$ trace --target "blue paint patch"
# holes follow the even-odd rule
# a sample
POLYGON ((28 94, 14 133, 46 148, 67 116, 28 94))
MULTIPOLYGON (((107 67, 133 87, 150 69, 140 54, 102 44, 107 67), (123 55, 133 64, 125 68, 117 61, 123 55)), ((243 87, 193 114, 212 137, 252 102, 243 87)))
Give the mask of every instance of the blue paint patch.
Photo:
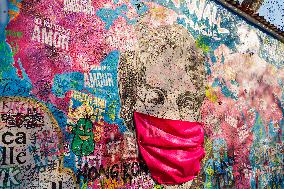
POLYGON ((0 41, 0 54, 4 54, 4 56, 0 56, 1 67, 0 72, 0 95, 3 96, 30 96, 30 92, 32 88, 32 86, 31 82, 22 65, 20 60, 18 60, 18 63, 20 67, 20 69, 22 73, 23 79, 22 79, 18 76, 16 68, 13 66, 14 60, 12 56, 10 55, 12 52, 10 46, 4 41, 0 41))
POLYGON ((207 62, 205 63, 206 75, 211 75, 212 73, 211 69, 210 68, 210 64, 207 62))
POLYGON ((73 98, 71 99, 73 103, 72 108, 75 109, 81 106, 82 104, 83 103, 79 101, 73 98))
POLYGON ((52 91, 56 96, 61 98, 64 97, 66 92, 72 90, 82 90, 84 86, 84 76, 82 73, 78 72, 70 72, 72 73, 59 74, 55 75, 53 82, 52 91))
POLYGON ((252 129, 253 135, 253 143, 250 150, 249 159, 252 167, 253 173, 260 172, 262 173, 261 176, 253 175, 250 179, 251 188, 253 189, 270 187, 271 188, 283 188, 284 184, 283 176, 281 172, 282 172, 283 162, 283 154, 280 149, 277 149, 282 145, 280 141, 279 142, 275 142, 276 133, 273 130, 273 125, 270 121, 268 128, 269 133, 266 132, 266 129, 262 122, 261 118, 258 112, 256 112, 256 117, 254 125, 252 129), (275 170, 273 171, 268 171, 267 169, 269 166, 269 170, 275 170))
POLYGON ((213 81, 212 87, 218 87, 218 85, 221 89, 222 94, 226 97, 231 98, 235 100, 239 99, 238 98, 238 95, 235 93, 229 90, 229 89, 225 83, 225 80, 223 79, 222 78, 221 82, 219 78, 215 78, 214 83, 213 81))
POLYGON ((61 129, 64 134, 66 133, 65 129, 67 122, 67 117, 64 112, 63 112, 53 105, 54 104, 49 103, 44 104, 46 105, 51 112, 54 117, 56 120, 61 129))
POLYGON ((140 0, 131 0, 130 2, 135 9, 138 15, 142 15, 148 11, 150 9, 140 0))
POLYGON ((116 9, 107 8, 103 8, 99 9, 96 13, 97 16, 100 17, 103 22, 105 22, 105 29, 108 30, 109 30, 111 26, 112 26, 115 21, 116 20, 120 17, 124 17, 128 24, 134 24, 136 23, 136 19, 129 19, 126 15, 128 11, 128 8, 126 4, 122 4, 122 5, 115 8, 116 9))

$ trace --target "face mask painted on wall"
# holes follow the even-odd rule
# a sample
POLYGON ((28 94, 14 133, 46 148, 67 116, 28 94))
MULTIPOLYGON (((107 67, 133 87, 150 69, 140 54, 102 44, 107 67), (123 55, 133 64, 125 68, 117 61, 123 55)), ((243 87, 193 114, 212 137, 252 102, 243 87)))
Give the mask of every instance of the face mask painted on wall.
POLYGON ((205 155, 205 152, 203 147, 204 139, 204 132, 202 127, 202 123, 177 120, 164 119, 144 114, 138 112, 134 112, 134 117, 136 128, 138 144, 140 152, 148 167, 153 178, 160 184, 180 184, 191 180, 200 172, 200 163, 205 155))
POLYGON ((91 154, 94 150, 94 145, 95 147, 94 140, 93 125, 90 119, 84 118, 80 118, 77 123, 72 129, 72 134, 73 132, 74 136, 72 143, 72 151, 78 156, 87 156, 91 154))

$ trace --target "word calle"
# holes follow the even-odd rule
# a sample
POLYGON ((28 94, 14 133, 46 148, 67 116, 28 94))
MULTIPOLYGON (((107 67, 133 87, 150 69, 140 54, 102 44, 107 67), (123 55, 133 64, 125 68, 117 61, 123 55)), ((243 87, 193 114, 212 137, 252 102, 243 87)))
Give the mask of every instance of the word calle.
POLYGON ((3 133, 1 137, 1 140, 4 145, 1 149, 2 151, 1 158, 2 162, 1 165, 8 165, 15 164, 16 161, 19 164, 24 164, 26 161, 24 157, 26 156, 26 152, 22 151, 23 152, 20 152, 14 149, 15 147, 9 145, 16 145, 26 144, 26 134, 23 132, 19 132, 15 134, 12 133, 12 132, 6 131, 8 132, 3 133), (8 148, 6 145, 8 145, 10 146, 8 148))

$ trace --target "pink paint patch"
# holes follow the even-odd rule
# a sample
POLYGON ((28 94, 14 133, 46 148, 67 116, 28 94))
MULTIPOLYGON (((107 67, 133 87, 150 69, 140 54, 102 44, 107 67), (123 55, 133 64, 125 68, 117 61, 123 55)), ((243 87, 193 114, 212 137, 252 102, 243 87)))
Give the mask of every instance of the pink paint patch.
MULTIPOLYGON (((65 12, 63 1, 50 0, 44 1, 37 1, 23 0, 20 13, 16 20, 11 21, 6 29, 18 32, 22 32, 22 36, 17 38, 7 37, 7 43, 18 45, 19 48, 14 56, 15 62, 15 66, 18 70, 19 77, 23 77, 17 62, 19 58, 27 74, 31 80, 33 87, 32 93, 42 100, 45 101, 51 100, 58 107, 65 106, 69 99, 60 99, 54 96, 51 91, 51 86, 43 89, 44 83, 51 84, 55 75, 68 72, 85 72, 90 70, 93 65, 98 65, 112 49, 105 41, 105 36, 107 32, 104 28, 105 25, 101 19, 95 15, 90 15, 83 13, 65 12), (45 91, 44 95, 40 94, 39 91, 45 91)), ((105 1, 100 1, 92 4, 95 11, 104 6, 105 1)))

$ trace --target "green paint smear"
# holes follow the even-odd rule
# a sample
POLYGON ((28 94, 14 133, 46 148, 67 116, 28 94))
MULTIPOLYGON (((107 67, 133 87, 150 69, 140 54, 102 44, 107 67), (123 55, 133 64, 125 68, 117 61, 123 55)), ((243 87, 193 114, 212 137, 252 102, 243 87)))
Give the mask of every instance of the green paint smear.
POLYGON ((208 39, 208 37, 203 36, 199 36, 196 40, 196 44, 198 48, 203 49, 201 50, 205 53, 207 53, 211 50, 210 45, 210 39, 208 39))

